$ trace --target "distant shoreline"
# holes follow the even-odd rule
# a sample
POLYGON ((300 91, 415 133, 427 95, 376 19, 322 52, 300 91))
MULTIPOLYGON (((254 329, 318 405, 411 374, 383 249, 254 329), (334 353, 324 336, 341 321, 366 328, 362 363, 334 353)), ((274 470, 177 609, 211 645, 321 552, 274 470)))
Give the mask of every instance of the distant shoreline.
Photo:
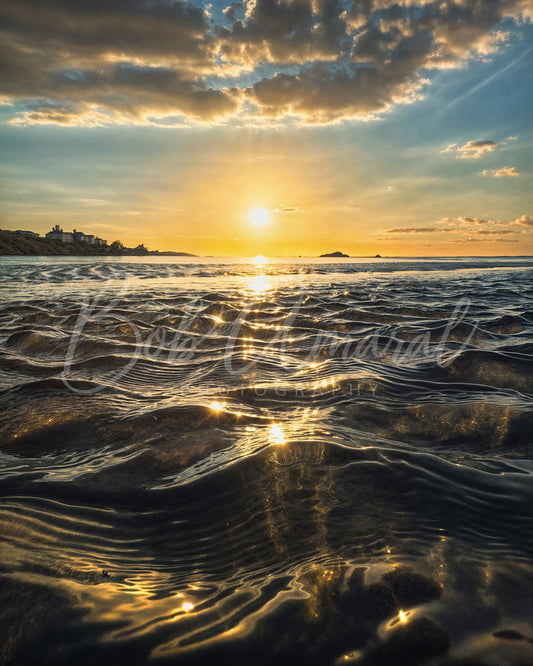
MULTIPOLYGON (((8 230, 0 230, 0 256, 91 256, 118 257, 123 256, 182 257, 222 259, 244 259, 253 257, 222 255, 217 256, 209 255, 205 256, 181 251, 164 251, 130 248, 113 249, 112 245, 100 247, 81 242, 64 243, 58 240, 54 240, 38 237, 31 237, 8 230)), ((376 255, 346 255, 339 257, 336 253, 328 255, 311 255, 307 256, 297 255, 270 256, 269 259, 294 259, 313 260, 323 258, 335 258, 355 260, 363 259, 392 260, 408 260, 421 259, 425 260, 462 259, 493 259, 497 258, 518 259, 531 259, 533 255, 443 255, 431 256, 409 255, 389 255, 377 257, 376 255)))
POLYGON ((149 250, 145 248, 140 250, 136 248, 116 248, 112 246, 96 246, 85 242, 75 241, 68 243, 52 239, 29 236, 6 230, 0 230, 0 256, 177 256, 198 257, 195 254, 184 252, 149 250))

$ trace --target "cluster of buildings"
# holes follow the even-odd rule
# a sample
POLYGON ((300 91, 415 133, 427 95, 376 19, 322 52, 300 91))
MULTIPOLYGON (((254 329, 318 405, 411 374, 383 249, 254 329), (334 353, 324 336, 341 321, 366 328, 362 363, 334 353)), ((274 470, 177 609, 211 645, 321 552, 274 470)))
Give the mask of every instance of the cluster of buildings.
POLYGON ((64 243, 77 242, 84 242, 92 245, 104 247, 107 246, 107 241, 91 234, 86 234, 75 229, 71 232, 66 232, 57 225, 49 232, 45 234, 46 239, 59 240, 64 243))
MULTIPOLYGON (((71 232, 66 232, 61 229, 59 225, 55 225, 55 227, 49 232, 45 234, 45 238, 55 240, 59 240, 64 243, 77 242, 84 242, 94 246, 107 247, 107 241, 91 234, 86 234, 75 229, 71 232)), ((39 238, 41 234, 28 230, 16 230, 14 233, 23 235, 28 237, 39 238)))

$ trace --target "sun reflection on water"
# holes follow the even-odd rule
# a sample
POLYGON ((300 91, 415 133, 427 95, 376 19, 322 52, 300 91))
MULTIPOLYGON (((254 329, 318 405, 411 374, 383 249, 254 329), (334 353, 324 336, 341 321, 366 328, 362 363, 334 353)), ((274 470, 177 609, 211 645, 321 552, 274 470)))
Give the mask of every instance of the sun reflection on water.
POLYGON ((250 281, 249 288, 255 291, 265 291, 269 289, 271 285, 270 280, 264 275, 257 275, 250 281))
POLYGON ((282 430, 278 424, 274 423, 271 427, 270 431, 269 440, 271 444, 277 445, 281 445, 286 443, 286 438, 282 430))

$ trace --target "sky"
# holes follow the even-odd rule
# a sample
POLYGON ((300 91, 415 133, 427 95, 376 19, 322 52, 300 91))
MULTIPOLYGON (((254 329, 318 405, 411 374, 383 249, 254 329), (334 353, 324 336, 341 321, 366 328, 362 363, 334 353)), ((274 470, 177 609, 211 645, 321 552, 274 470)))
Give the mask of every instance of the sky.
POLYGON ((533 0, 411 0, 249 0, 245 2, 143 0, 1 0, 0 17, 0 228, 45 233, 55 224, 133 246, 143 243, 151 249, 184 251, 202 255, 251 256, 312 256, 338 250, 354 256, 533 255, 533 0), (253 210, 265 210, 266 224, 254 224, 253 210))

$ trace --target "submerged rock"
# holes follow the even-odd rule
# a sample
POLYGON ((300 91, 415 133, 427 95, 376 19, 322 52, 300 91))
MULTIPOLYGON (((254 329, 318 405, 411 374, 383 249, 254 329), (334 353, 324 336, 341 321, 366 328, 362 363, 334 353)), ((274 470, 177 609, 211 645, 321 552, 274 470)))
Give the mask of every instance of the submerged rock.
POLYGON ((515 630, 501 630, 493 633, 493 637, 506 640, 524 640, 525 638, 521 633, 515 630))
POLYGON ((391 589, 401 606, 413 606, 428 602, 441 596, 442 592, 441 586, 435 581, 425 576, 414 571, 406 566, 401 566, 383 575, 381 581, 391 589))
POLYGON ((412 664, 447 652, 450 646, 450 639, 448 633, 428 618, 422 617, 401 625, 394 629, 386 642, 376 650, 374 663, 401 664, 412 664))
POLYGON ((381 582, 377 582, 367 587, 363 596, 367 617, 371 619, 384 619, 395 615, 398 611, 398 601, 390 586, 381 582))

